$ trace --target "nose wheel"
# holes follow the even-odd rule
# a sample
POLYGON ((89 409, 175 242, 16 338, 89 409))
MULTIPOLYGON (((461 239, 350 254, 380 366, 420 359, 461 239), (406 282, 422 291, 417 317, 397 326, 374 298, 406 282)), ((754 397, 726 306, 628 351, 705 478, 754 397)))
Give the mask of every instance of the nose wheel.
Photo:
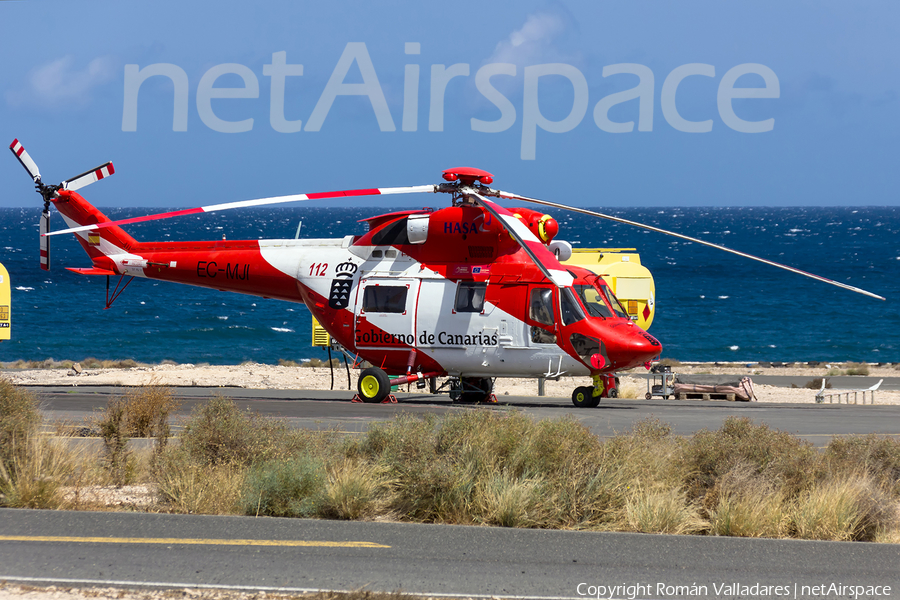
POLYGON ((593 386, 582 386, 573 390, 572 399, 574 405, 579 408, 593 408, 599 405, 601 398, 599 395, 595 397, 593 394, 594 389, 593 386))
POLYGON ((613 374, 597 374, 592 377, 593 381, 593 386, 582 386, 577 388, 573 391, 572 398, 573 404, 579 408, 592 408, 597 407, 603 397, 618 398, 618 378, 613 374))

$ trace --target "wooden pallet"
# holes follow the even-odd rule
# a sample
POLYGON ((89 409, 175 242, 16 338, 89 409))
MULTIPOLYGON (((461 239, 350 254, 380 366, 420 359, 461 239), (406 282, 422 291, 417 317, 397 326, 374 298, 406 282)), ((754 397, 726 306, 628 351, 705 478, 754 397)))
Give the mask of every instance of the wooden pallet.
POLYGON ((685 393, 683 392, 676 395, 679 400, 720 400, 735 401, 735 393, 723 393, 701 392, 689 392, 685 393))

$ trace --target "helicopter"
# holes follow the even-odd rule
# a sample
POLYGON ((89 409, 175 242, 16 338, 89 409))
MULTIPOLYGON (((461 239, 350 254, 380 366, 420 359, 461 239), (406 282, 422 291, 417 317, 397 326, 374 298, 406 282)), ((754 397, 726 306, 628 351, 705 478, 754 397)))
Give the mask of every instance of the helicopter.
POLYGON ((452 398, 465 402, 496 402, 492 386, 496 377, 558 378, 564 375, 591 377, 592 384, 574 388, 571 399, 576 408, 597 407, 603 397, 617 397, 616 372, 649 365, 663 351, 660 341, 636 325, 603 278, 586 268, 560 264, 572 255, 572 245, 557 239, 560 224, 551 216, 529 208, 505 208, 489 198, 537 204, 619 222, 706 245, 882 300, 881 296, 795 268, 664 229, 589 210, 492 189, 493 174, 473 167, 444 169, 440 184, 309 193, 224 203, 112 221, 75 191, 116 173, 111 161, 54 186, 43 183, 36 163, 17 139, 9 147, 31 177, 44 202, 40 223, 40 266, 50 270, 50 236, 73 233, 91 260, 91 268, 66 268, 81 275, 107 276, 107 309, 135 276, 302 303, 346 352, 373 365, 360 373, 355 400, 374 403, 396 401, 390 393, 392 386, 449 378, 452 398), (412 193, 444 193, 450 196, 449 206, 437 209, 405 210, 366 218, 367 233, 333 239, 297 239, 140 242, 123 231, 123 225, 200 213, 327 198, 377 196, 412 193), (50 204, 54 204, 69 228, 50 232, 50 204), (119 283, 110 295, 109 277, 119 275, 119 283))

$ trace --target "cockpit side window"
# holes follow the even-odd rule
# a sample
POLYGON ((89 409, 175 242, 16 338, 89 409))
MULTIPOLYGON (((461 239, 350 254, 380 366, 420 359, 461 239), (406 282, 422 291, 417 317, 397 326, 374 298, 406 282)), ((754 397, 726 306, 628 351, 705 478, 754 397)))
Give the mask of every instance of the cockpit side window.
POLYGON ((567 326, 582 320, 585 318, 583 311, 575 298, 571 289, 567 288, 561 290, 560 297, 560 306, 563 323, 567 326))

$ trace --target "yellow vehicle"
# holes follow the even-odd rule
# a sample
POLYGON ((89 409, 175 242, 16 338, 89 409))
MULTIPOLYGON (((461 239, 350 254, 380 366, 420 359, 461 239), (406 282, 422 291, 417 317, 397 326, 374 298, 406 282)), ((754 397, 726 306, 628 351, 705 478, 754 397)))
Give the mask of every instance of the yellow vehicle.
POLYGON ((653 278, 649 270, 641 264, 640 257, 635 248, 573 249, 571 258, 561 263, 584 267, 603 277, 632 319, 642 328, 646 330, 651 326, 655 312, 655 286, 653 278))

